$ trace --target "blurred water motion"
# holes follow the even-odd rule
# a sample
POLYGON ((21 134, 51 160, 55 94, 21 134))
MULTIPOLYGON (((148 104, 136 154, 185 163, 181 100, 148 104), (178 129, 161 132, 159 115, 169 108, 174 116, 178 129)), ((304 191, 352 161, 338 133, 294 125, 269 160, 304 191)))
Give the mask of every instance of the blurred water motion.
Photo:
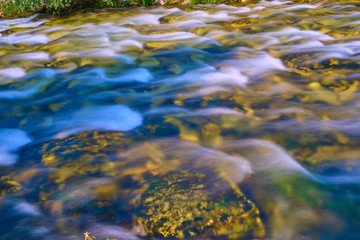
POLYGON ((137 239, 358 239, 360 235, 360 180, 359 176, 360 166, 360 99, 359 95, 360 75, 360 41, 359 36, 360 8, 356 5, 324 1, 320 4, 294 4, 290 1, 262 1, 243 7, 216 5, 122 9, 84 12, 57 18, 38 15, 26 19, 0 20, 0 239, 83 239, 83 232, 90 232, 98 238, 137 239))

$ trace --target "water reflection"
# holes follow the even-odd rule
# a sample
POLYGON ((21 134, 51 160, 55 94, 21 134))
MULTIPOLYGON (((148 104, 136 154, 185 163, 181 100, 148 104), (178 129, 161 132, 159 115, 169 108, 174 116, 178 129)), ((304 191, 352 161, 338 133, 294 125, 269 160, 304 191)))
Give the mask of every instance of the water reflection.
POLYGON ((79 13, 58 18, 34 17, 0 21, 0 214, 0 234, 5 239, 81 239, 88 230, 98 238, 137 239, 183 238, 188 239, 356 239, 359 234, 359 126, 359 11, 358 6, 326 2, 316 4, 293 4, 289 1, 262 1, 244 7, 212 5, 126 9, 79 13))

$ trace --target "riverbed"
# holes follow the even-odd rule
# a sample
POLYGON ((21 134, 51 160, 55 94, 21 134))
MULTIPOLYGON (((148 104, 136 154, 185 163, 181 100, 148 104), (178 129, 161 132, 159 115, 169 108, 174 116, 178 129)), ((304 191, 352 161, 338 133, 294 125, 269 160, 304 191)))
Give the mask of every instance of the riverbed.
POLYGON ((0 239, 54 239, 81 240, 86 232, 98 239, 114 238, 123 239, 359 239, 360 233, 360 96, 360 8, 354 5, 323 2, 319 4, 295 4, 290 1, 261 1, 247 6, 211 5, 110 9, 79 12, 59 17, 42 15, 0 21, 0 239))

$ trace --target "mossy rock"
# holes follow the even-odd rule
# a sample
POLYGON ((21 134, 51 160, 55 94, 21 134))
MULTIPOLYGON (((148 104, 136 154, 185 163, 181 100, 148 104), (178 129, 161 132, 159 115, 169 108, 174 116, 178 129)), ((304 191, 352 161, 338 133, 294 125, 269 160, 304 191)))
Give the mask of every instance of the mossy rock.
POLYGON ((21 158, 25 161, 36 161, 41 160, 41 165, 48 167, 63 167, 69 164, 89 163, 90 164, 108 162, 108 156, 113 156, 129 148, 138 142, 153 138, 162 137, 166 136, 166 134, 177 135, 179 132, 177 128, 163 119, 156 116, 152 118, 146 118, 147 124, 128 132, 104 131, 89 131, 83 132, 53 140, 33 146, 27 147, 21 152, 21 158))
POLYGON ((142 194, 140 206, 137 209, 138 215, 137 222, 145 231, 148 237, 177 239, 181 238, 190 239, 197 239, 205 236, 220 239, 245 239, 262 238, 265 234, 265 230, 260 218, 259 212, 254 203, 247 199, 240 190, 231 188, 228 182, 211 182, 211 178, 216 173, 207 168, 207 172, 196 170, 182 170, 170 172, 164 176, 155 176, 149 180, 149 189, 142 194), (229 185, 226 190, 218 191, 214 190, 220 185, 229 185))
MULTIPOLYGON (((124 228, 133 229, 136 234, 152 238, 173 238, 198 239, 203 237, 218 239, 243 239, 264 238, 265 230, 259 212, 254 203, 245 196, 239 188, 237 181, 226 176, 226 167, 222 161, 216 162, 217 155, 207 163, 202 160, 197 163, 195 158, 202 158, 195 153, 204 149, 199 145, 174 139, 149 142, 143 139, 144 135, 136 135, 137 131, 125 133, 121 132, 103 132, 91 131, 48 142, 32 148, 36 153, 29 159, 23 159, 24 165, 28 161, 32 162, 37 160, 39 167, 46 167, 47 173, 43 174, 40 180, 33 182, 30 193, 33 197, 37 196, 37 200, 42 209, 49 214, 57 216, 62 215, 76 217, 85 213, 106 221, 110 219, 124 228)), ((157 126, 146 126, 147 131, 140 129, 145 135, 157 132, 157 126)), ((21 175, 16 177, 16 181, 27 183, 21 175)), ((29 174, 25 174, 27 179, 31 178, 29 174)))
POLYGON ((103 220, 116 218, 117 214, 122 215, 115 222, 131 229, 131 213, 134 207, 131 203, 141 192, 144 182, 133 175, 126 173, 126 169, 135 168, 125 159, 119 159, 118 154, 124 151, 134 144, 134 138, 140 137, 138 131, 131 132, 118 132, 110 131, 106 132, 92 131, 87 131, 59 139, 52 140, 47 142, 25 148, 22 152, 22 163, 37 167, 43 171, 21 172, 13 177, 18 181, 32 187, 25 190, 27 194, 31 194, 38 204, 46 213, 56 216, 71 216, 75 218, 83 214, 89 214, 103 220))
POLYGON ((281 59, 284 63, 284 65, 288 67, 306 71, 322 69, 326 67, 324 66, 317 61, 316 60, 316 54, 306 53, 297 53, 295 54, 288 54, 281 57, 281 59))
POLYGON ((92 164, 92 168, 94 163, 98 162, 96 158, 102 158, 111 154, 115 154, 119 151, 126 149, 132 141, 132 139, 129 134, 121 132, 105 132, 91 131, 77 134, 57 140, 55 140, 42 144, 37 153, 40 154, 42 163, 47 167, 62 167, 68 164, 79 164, 79 162, 85 163, 87 162, 92 164))
POLYGON ((356 61, 346 60, 334 58, 325 59, 320 61, 317 59, 322 59, 323 57, 322 53, 312 52, 307 53, 292 53, 281 56, 280 58, 284 63, 284 65, 288 67, 306 71, 317 71, 330 70, 358 69, 359 65, 356 61))

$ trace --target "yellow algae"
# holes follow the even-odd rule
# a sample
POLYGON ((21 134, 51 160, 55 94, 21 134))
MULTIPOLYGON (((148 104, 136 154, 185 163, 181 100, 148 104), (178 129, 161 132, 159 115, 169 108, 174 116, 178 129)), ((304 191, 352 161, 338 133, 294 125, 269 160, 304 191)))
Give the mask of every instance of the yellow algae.
POLYGON ((48 155, 43 155, 42 159, 42 163, 43 162, 45 166, 49 166, 53 165, 56 161, 56 159, 55 155, 50 154, 48 155))
POLYGON ((176 47, 176 42, 168 41, 169 42, 165 41, 160 41, 162 42, 148 42, 144 43, 144 46, 149 49, 169 49, 167 50, 175 49, 176 47))
POLYGON ((7 176, 4 176, 0 177, 0 197, 2 197, 6 195, 20 190, 21 188, 21 184, 17 181, 7 176))
POLYGON ((178 94, 178 95, 174 100, 174 104, 178 105, 179 106, 184 106, 184 102, 183 101, 189 98, 185 96, 182 95, 184 94, 178 94))
POLYGON ((334 134, 336 138, 337 142, 341 143, 342 144, 347 144, 351 142, 351 140, 343 134, 339 132, 334 132, 334 134))
POLYGON ((167 238, 180 237, 200 237, 205 234, 210 234, 214 236, 221 236, 225 239, 231 239, 243 237, 247 232, 251 231, 255 237, 264 237, 265 233, 265 229, 258 215, 258 211, 253 203, 244 197, 241 191, 237 193, 232 193, 227 191, 214 195, 208 194, 206 189, 195 187, 202 181, 206 179, 205 175, 201 173, 192 173, 185 171, 179 173, 171 172, 162 179, 154 179, 150 186, 149 190, 142 195, 142 205, 137 221, 145 230, 148 236, 167 238), (219 220, 227 216, 227 221, 219 220))
POLYGON ((360 153, 360 150, 345 146, 333 145, 335 146, 321 146, 317 147, 316 151, 313 155, 309 156, 306 160, 312 163, 320 163, 323 161, 333 161, 346 160, 344 159, 351 160, 357 160, 360 153))

